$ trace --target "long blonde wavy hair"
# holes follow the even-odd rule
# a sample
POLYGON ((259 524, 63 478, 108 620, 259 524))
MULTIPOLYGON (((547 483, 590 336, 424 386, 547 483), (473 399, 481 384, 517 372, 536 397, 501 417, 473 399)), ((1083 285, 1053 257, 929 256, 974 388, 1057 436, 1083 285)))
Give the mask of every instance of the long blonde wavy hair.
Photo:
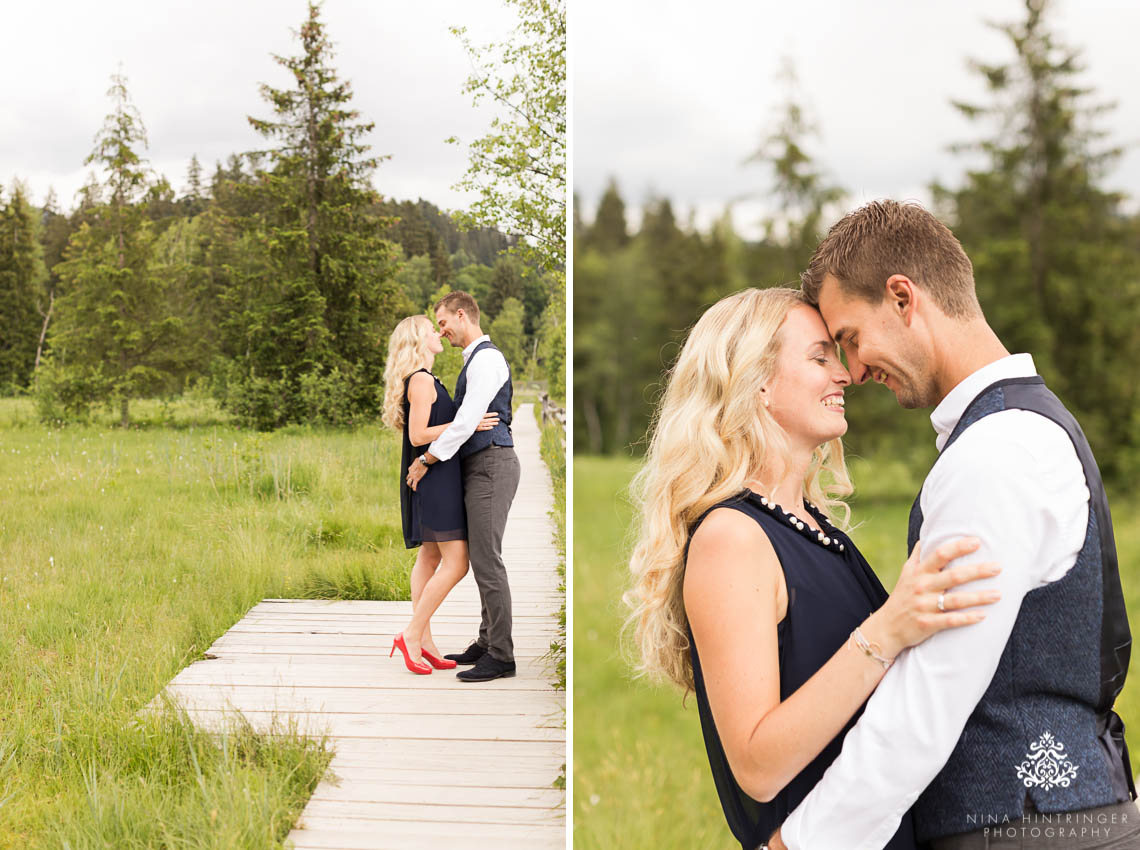
MULTIPOLYGON (((692 664, 683 599, 684 551, 693 525, 712 506, 741 492, 749 481, 758 478, 770 493, 788 465, 788 443, 784 432, 761 403, 761 390, 773 377, 780 345, 780 328, 791 309, 807 304, 799 290, 787 288, 750 289, 730 295, 709 308, 692 328, 676 362, 666 377, 666 388, 655 415, 645 463, 630 487, 639 520, 630 562, 632 585, 622 599, 632 611, 625 628, 634 632, 639 658, 633 663, 638 674, 671 680, 687 691, 693 688, 692 664)), ((840 439, 834 439, 815 450, 803 483, 805 494, 834 524, 845 528, 850 512, 842 498, 852 492, 840 439)))
POLYGON ((414 315, 402 319, 395 327, 390 337, 384 376, 384 398, 381 419, 388 426, 396 430, 402 429, 404 422, 403 404, 405 391, 404 380, 420 368, 426 368, 433 359, 427 345, 428 335, 434 331, 434 326, 429 318, 423 315, 414 315))

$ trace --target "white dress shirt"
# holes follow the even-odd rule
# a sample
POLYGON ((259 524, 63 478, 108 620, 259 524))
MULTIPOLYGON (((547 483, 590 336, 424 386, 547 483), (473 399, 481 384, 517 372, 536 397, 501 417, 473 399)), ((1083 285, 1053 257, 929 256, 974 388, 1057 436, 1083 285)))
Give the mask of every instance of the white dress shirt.
POLYGON ((485 349, 479 352, 477 358, 472 359, 474 350, 482 342, 491 340, 485 333, 465 347, 462 354, 466 369, 466 389, 464 397, 451 424, 429 447, 428 451, 440 461, 449 460, 473 434, 489 407, 496 394, 510 377, 509 368, 503 354, 498 349, 485 349))
POLYGON ((982 608, 987 617, 981 623, 945 630, 900 654, 869 700, 863 715, 845 738, 841 753, 782 827, 781 837, 791 850, 880 850, 895 833, 904 814, 947 762, 971 714, 991 682, 1026 593, 1064 576, 1074 564, 1087 530, 1089 493, 1075 449, 1062 427, 1035 412, 1011 409, 988 415, 968 428, 948 449, 944 444, 968 405, 984 388, 998 380, 1036 375, 1031 355, 1018 353, 989 364, 959 383, 930 414, 941 456, 927 478, 920 496, 923 519, 920 536, 923 554, 958 537, 972 535, 981 540, 980 550, 950 564, 995 561, 1003 568, 1000 575, 951 589, 970 591, 997 588, 1002 600, 982 608))

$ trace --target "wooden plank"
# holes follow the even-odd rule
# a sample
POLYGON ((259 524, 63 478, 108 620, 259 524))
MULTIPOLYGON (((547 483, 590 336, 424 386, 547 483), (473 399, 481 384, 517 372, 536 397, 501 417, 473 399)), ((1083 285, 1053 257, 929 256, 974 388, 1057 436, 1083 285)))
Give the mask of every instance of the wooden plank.
POLYGON ((477 787, 451 785, 444 789, 438 784, 419 784, 379 781, 355 781, 336 784, 327 782, 319 784, 310 800, 343 803, 350 802, 457 807, 484 807, 494 810, 501 808, 534 808, 548 810, 560 807, 564 797, 561 791, 553 788, 477 787))
MULTIPOLYGON (((467 715, 435 715, 429 725, 421 715, 378 715, 374 713, 348 712, 334 714, 302 711, 286 712, 243 709, 239 713, 258 731, 268 731, 285 720, 294 725, 299 733, 311 736, 329 735, 340 740, 351 738, 448 739, 513 740, 557 740, 566 738, 560 718, 528 717, 504 717, 496 715, 480 715, 476 724, 467 715)), ((235 710, 187 708, 186 714, 193 722, 207 729, 220 730, 230 727, 235 718, 235 710)))
MULTIPOLYGON (((551 766, 540 768, 524 768, 519 763, 501 759, 496 767, 466 765, 461 773, 453 773, 450 780, 451 788, 485 787, 548 789, 554 788, 554 783, 559 774, 562 760, 552 760, 551 766)), ((451 790, 443 790, 437 785, 440 771, 454 764, 453 757, 434 765, 429 762, 421 764, 417 758, 415 766, 347 764, 339 758, 335 771, 330 774, 329 781, 345 783, 372 782, 403 782, 413 785, 426 785, 434 789, 436 795, 445 794, 450 798, 451 790)))
POLYGON ((558 713, 561 707, 561 700, 554 691, 527 691, 521 692, 456 690, 440 691, 411 691, 395 694, 384 688, 317 688, 295 689, 287 687, 245 686, 173 683, 167 690, 168 695, 186 707, 209 708, 240 707, 240 710, 319 711, 334 713, 376 711, 414 715, 461 714, 480 715, 491 714, 508 715, 558 713))
POLYGON ((288 837, 295 850, 426 850, 430 848, 460 847, 464 850, 543 850, 566 847, 566 826, 559 824, 544 825, 534 824, 513 825, 466 823, 435 818, 426 822, 357 820, 346 818, 327 818, 303 814, 301 822, 304 826, 292 831, 288 837))
MULTIPOLYGON (((304 667, 286 665, 274 666, 266 663, 267 656, 245 656, 239 659, 217 659, 207 662, 200 662, 180 672, 172 684, 179 685, 203 684, 220 686, 257 685, 291 688, 354 686, 365 687, 383 687, 390 691, 420 691, 427 687, 420 678, 401 670, 395 672, 383 671, 374 665, 351 669, 342 664, 304 667)), ((448 671, 437 671, 429 676, 431 692, 458 691, 469 695, 480 690, 505 691, 549 691, 550 676, 543 667, 527 672, 526 662, 519 662, 519 673, 516 677, 477 684, 461 682, 448 671)))
POLYGON ((302 823, 308 822, 312 818, 329 817, 347 817, 356 820, 416 820, 437 815, 466 824, 483 823, 505 825, 521 824, 532 825, 548 824, 555 818, 561 817, 561 807, 550 806, 541 808, 501 806, 468 806, 443 803, 436 805, 393 803, 370 801, 335 801, 312 799, 302 815, 302 823))

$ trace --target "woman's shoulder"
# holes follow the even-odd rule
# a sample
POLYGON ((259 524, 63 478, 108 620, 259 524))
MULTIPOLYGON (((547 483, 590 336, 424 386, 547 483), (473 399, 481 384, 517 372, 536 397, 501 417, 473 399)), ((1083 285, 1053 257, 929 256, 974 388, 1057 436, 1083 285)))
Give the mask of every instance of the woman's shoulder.
POLYGON ((432 386, 436 380, 434 375, 429 371, 424 368, 412 373, 405 378, 405 383, 409 388, 416 387, 415 388, 432 386))
POLYGON ((749 511, 746 498, 722 501, 708 510, 692 531, 685 554, 686 567, 684 581, 686 593, 699 592, 698 588, 709 586, 709 581, 719 586, 731 578, 750 583, 758 578, 765 582, 776 577, 781 568, 779 558, 765 528, 754 513, 749 511))
POLYGON ((750 502, 749 493, 745 492, 717 503, 707 510, 695 523, 690 532, 688 553, 719 557, 725 557, 744 552, 754 551, 758 545, 763 551, 772 549, 767 533, 759 518, 760 514, 750 502))

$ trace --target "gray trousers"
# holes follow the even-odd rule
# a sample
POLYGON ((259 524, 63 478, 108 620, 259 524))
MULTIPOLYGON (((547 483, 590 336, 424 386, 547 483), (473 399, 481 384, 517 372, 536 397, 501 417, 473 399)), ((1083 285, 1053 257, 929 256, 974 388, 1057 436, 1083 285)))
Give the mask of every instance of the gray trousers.
POLYGON ((511 595, 502 554, 502 544, 509 510, 517 490, 520 477, 520 464, 514 449, 510 447, 491 446, 461 460, 463 477, 470 563, 481 599, 481 623, 477 642, 499 661, 513 661, 512 618, 511 595))
POLYGON ((1047 850, 1140 850, 1140 810, 1134 802, 1127 802, 1074 812, 1058 814, 1039 813, 1030 801, 1026 801, 1024 817, 988 826, 972 832, 934 840, 931 844, 933 850, 1047 850))

